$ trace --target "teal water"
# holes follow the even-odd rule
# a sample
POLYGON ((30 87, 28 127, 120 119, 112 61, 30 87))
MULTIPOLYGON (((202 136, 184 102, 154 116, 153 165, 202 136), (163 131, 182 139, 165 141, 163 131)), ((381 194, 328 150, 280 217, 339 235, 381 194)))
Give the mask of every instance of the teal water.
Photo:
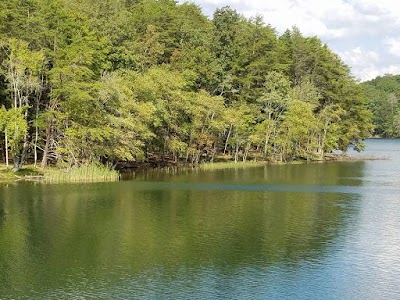
POLYGON ((161 172, 151 172, 140 175, 134 180, 111 183, 83 184, 46 184, 20 183, 0 185, 0 299, 400 299, 400 140, 368 140, 365 155, 390 156, 390 160, 320 163, 206 171, 182 171, 172 175, 161 172))

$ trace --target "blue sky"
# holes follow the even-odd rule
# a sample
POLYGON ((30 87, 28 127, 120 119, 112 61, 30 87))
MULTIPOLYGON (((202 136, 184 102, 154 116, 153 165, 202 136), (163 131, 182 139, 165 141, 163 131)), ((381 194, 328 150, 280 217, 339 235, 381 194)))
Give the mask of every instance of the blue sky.
POLYGON ((305 36, 317 36, 333 50, 340 55, 342 59, 351 69, 354 76, 362 81, 372 79, 379 75, 400 73, 400 2, 393 0, 331 0, 327 1, 317 0, 196 0, 192 1, 202 8, 203 13, 211 17, 214 10, 220 7, 229 6, 248 18, 258 14, 263 16, 266 23, 268 23, 280 33, 295 24, 305 36))

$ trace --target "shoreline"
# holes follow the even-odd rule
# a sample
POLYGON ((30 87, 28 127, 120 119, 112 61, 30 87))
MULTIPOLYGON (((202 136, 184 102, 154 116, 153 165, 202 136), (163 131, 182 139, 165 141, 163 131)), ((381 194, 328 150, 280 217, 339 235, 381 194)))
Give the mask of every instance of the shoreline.
MULTIPOLYGON (((0 184, 17 182, 22 181, 28 182, 29 181, 51 183, 68 183, 73 182, 78 183, 95 182, 118 181, 125 177, 124 174, 149 171, 150 170, 164 170, 167 172, 169 168, 186 169, 213 170, 218 169, 241 168, 274 165, 299 164, 338 162, 353 162, 373 160, 387 160, 391 157, 383 157, 341 154, 328 154, 321 160, 296 160, 284 162, 274 161, 266 161, 260 160, 252 161, 248 160, 244 162, 242 161, 235 162, 228 159, 211 162, 203 162, 198 164, 194 164, 183 162, 157 161, 149 162, 129 162, 121 166, 116 170, 108 170, 111 174, 97 176, 95 169, 91 174, 84 174, 84 176, 69 176, 70 173, 63 169, 55 167, 50 167, 45 170, 30 165, 24 166, 19 172, 13 172, 12 169, 6 169, 4 164, 0 164, 0 184)), ((103 172, 106 167, 102 167, 103 172)))
POLYGON ((143 162, 130 162, 125 165, 122 165, 118 170, 123 172, 126 170, 140 171, 147 170, 162 169, 174 167, 179 168, 198 168, 202 169, 206 166, 219 165, 224 166, 225 164, 228 168, 231 166, 239 166, 241 167, 259 165, 275 165, 298 164, 318 163, 333 162, 354 162, 358 161, 381 160, 389 160, 390 157, 365 156, 361 155, 334 154, 326 154, 324 159, 304 160, 283 161, 259 160, 248 160, 244 162, 241 160, 237 162, 230 159, 220 159, 213 162, 202 162, 195 164, 184 162, 173 162, 165 161, 158 164, 143 162))

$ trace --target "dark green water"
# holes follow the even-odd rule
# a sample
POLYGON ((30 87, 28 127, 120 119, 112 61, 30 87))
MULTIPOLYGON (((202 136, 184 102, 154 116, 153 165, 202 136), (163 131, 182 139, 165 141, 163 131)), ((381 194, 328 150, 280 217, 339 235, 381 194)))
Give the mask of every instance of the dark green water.
POLYGON ((114 183, 49 185, 28 183, 0 185, 0 299, 400 299, 400 140, 369 140, 366 153, 381 156, 392 156, 392 160, 273 166, 255 168, 189 172, 170 175, 155 173, 139 176, 134 180, 114 183))

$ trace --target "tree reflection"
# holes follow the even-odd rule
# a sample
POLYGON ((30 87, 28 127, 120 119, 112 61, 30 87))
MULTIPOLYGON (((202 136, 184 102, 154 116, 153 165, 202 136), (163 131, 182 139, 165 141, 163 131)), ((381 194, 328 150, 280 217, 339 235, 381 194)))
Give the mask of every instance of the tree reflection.
MULTIPOLYGON (((19 185, 12 187, 0 187, 3 197, 0 204, 0 264, 2 271, 0 277, 0 294, 10 297, 44 295, 57 291, 74 292, 87 287, 83 282, 95 287, 105 286, 112 291, 130 280, 139 280, 143 276, 148 279, 170 282, 184 270, 186 276, 196 276, 207 270, 213 270, 226 276, 234 276, 247 268, 262 269, 279 266, 295 268, 304 261, 321 260, 336 248, 348 224, 357 212, 357 206, 352 204, 359 199, 356 194, 282 191, 269 192, 261 191, 177 189, 168 187, 168 179, 164 177, 165 182, 138 185, 134 182, 105 183, 78 185, 19 185)), ((308 184, 341 184, 345 178, 351 178, 351 183, 362 184, 353 179, 362 177, 362 164, 354 164, 349 168, 325 164, 325 173, 318 164, 311 167, 304 165, 302 173, 300 166, 277 166, 267 171, 263 169, 235 170, 177 175, 171 179, 176 182, 226 182, 230 176, 232 182, 278 184, 284 182, 308 184)))

